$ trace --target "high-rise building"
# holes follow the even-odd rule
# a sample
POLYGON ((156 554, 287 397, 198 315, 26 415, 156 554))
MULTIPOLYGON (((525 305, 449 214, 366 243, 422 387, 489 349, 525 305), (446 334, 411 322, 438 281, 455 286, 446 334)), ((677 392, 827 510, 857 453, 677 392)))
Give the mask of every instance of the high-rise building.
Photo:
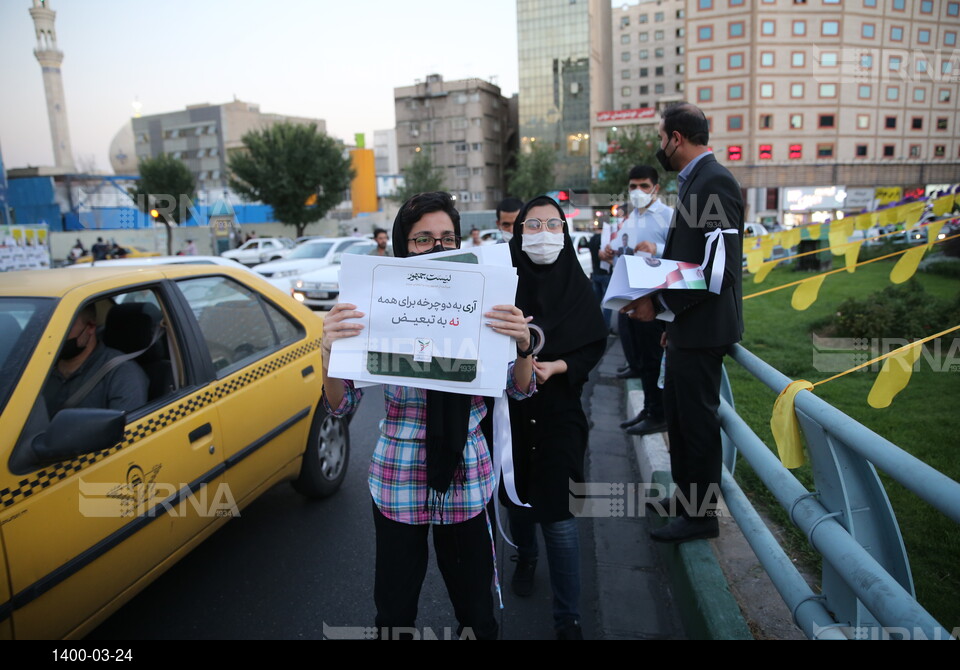
POLYGON ((281 122, 304 124, 316 124, 318 131, 325 132, 325 120, 261 113, 257 104, 235 100, 229 103, 218 105, 200 104, 187 106, 185 110, 133 118, 132 123, 137 161, 156 157, 164 153, 184 162, 195 176, 199 191, 225 188, 227 184, 227 158, 230 152, 241 149, 243 135, 252 130, 261 130, 281 122))
POLYGON ((68 124, 65 98, 60 67, 63 59, 63 52, 57 48, 55 25, 56 12, 51 9, 49 0, 33 0, 33 5, 29 11, 33 20, 37 41, 37 45, 34 53, 42 69, 54 155, 55 167, 62 172, 73 172, 75 169, 68 124))
POLYGON ((494 209, 503 195, 507 143, 510 136, 508 102, 502 95, 498 86, 479 79, 444 81, 440 74, 432 74, 411 86, 395 88, 396 142, 399 165, 401 172, 420 152, 427 151, 435 166, 444 171, 444 188, 456 197, 458 210, 463 211, 494 209))
POLYGON ((956 0, 689 0, 687 4, 686 98, 701 107, 711 122, 710 144, 720 160, 730 168, 745 188, 767 189, 800 186, 917 186, 957 182, 960 177, 960 51, 956 50, 960 26, 960 3, 956 0))
POLYGON ((669 100, 682 100, 684 92, 686 25, 685 16, 686 0, 642 0, 634 4, 625 4, 612 12, 612 30, 613 110, 652 108, 669 100))
POLYGON ((590 133, 591 121, 595 113, 611 108, 610 58, 611 10, 609 0, 517 0, 518 55, 519 63, 519 120, 520 152, 528 152, 539 142, 557 151, 556 174, 558 188, 588 189, 591 178, 591 157, 595 151, 590 133))

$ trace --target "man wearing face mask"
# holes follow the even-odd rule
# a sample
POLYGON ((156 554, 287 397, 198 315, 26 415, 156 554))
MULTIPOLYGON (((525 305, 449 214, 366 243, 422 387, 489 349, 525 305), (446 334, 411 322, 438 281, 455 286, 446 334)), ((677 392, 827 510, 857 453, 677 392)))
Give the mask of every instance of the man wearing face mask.
MULTIPOLYGON (((618 323, 621 341, 628 368, 617 375, 622 378, 639 377, 644 391, 644 407, 637 416, 620 424, 629 434, 640 436, 666 430, 661 390, 657 384, 662 353, 660 339, 663 329, 660 323, 636 321, 623 314, 618 314, 618 323)), ((647 165, 638 165, 632 168, 628 176, 628 188, 632 209, 622 230, 637 231, 632 251, 645 252, 661 258, 674 211, 659 200, 659 174, 654 167, 647 165)))
POLYGON ((678 206, 664 250, 665 258, 702 264, 709 290, 667 290, 635 300, 621 310, 637 320, 666 320, 666 366, 664 398, 670 446, 671 472, 677 487, 680 517, 651 533, 655 541, 676 543, 719 535, 716 505, 722 471, 722 452, 719 413, 722 360, 731 345, 739 341, 743 332, 741 268, 744 209, 740 186, 730 172, 719 164, 708 147, 709 125, 702 111, 690 103, 678 103, 663 111, 659 129, 660 139, 659 162, 667 171, 678 171, 678 206))
POLYGON ((513 236, 513 229, 517 216, 522 208, 524 203, 519 198, 509 197, 502 200, 498 205, 496 211, 496 226, 501 232, 501 238, 497 243, 509 243, 513 236))
MULTIPOLYGON (((108 347, 98 341, 96 329, 96 310, 92 304, 82 308, 74 322, 61 349, 58 359, 43 389, 44 399, 51 419, 64 406, 68 399, 111 359, 123 354, 119 351, 108 347)), ((149 380, 138 364, 133 361, 126 361, 104 375, 99 381, 75 406, 85 408, 117 409, 131 411, 147 403, 149 380)))

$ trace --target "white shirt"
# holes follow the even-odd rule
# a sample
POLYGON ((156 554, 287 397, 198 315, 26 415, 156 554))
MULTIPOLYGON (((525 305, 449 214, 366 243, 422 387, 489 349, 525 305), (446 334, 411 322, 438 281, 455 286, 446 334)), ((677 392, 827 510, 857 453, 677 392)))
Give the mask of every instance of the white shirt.
POLYGON ((656 251, 655 256, 662 257, 674 210, 663 203, 657 198, 640 214, 635 207, 625 221, 622 228, 632 228, 639 229, 639 239, 631 240, 631 244, 635 247, 639 242, 648 241, 656 244, 656 251))

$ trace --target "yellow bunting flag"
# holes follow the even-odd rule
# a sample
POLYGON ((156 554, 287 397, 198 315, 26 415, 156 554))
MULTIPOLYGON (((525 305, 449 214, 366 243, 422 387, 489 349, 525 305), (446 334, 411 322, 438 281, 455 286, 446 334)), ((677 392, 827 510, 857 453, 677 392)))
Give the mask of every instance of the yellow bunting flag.
POLYGON ((913 276, 924 254, 927 249, 927 245, 920 245, 910 249, 904 253, 895 265, 890 274, 890 281, 896 284, 900 284, 905 282, 913 276))
POLYGON ((843 229, 845 233, 848 238, 853 235, 855 221, 851 218, 845 218, 842 223, 843 229))
POLYGON ((785 248, 792 248, 799 245, 801 237, 801 232, 799 228, 792 228, 781 233, 781 245, 785 248))
POLYGON ((860 214, 855 217, 855 226, 857 230, 867 230, 872 227, 873 223, 873 217, 868 213, 860 214))
POLYGON ((760 248, 765 259, 771 257, 774 243, 769 234, 760 237, 760 248))
POLYGON ((804 456, 798 421, 795 410, 795 399, 798 392, 802 390, 812 390, 814 385, 805 380, 798 380, 790 383, 779 395, 775 402, 770 423, 771 428, 782 464, 789 469, 797 468, 804 464, 804 456))
POLYGON ((763 264, 763 258, 762 251, 758 249, 754 249, 746 252, 747 266, 748 271, 752 274, 756 274, 763 264))
POLYGON ((949 195, 942 196, 934 200, 933 207, 933 213, 937 216, 942 216, 951 212, 954 202, 954 195, 949 195))
POLYGON ((887 209, 880 212, 880 220, 882 225, 894 225, 900 222, 902 215, 902 206, 899 206, 887 209))
POLYGON ((954 195, 955 202, 955 206, 960 207, 960 192, 959 192, 954 195))
POLYGON ((809 240, 820 240, 820 231, 821 227, 820 224, 812 224, 804 227, 807 231, 809 240))
POLYGON ((859 240, 848 245, 845 251, 845 256, 846 270, 850 273, 855 272, 857 262, 860 250, 864 240, 859 240))
POLYGON ((805 280, 796 287, 791 300, 791 306, 798 311, 804 311, 816 301, 821 286, 826 276, 825 274, 817 275, 805 280))
POLYGON ((845 226, 837 222, 832 223, 828 235, 829 243, 833 255, 841 255, 845 253, 848 236, 846 233, 845 226))
POLYGON ((926 230, 927 230, 928 240, 927 246, 930 247, 936 242, 939 234, 945 222, 944 220, 940 220, 928 224, 926 230))
POLYGON ((903 211, 905 224, 908 228, 913 226, 918 222, 926 207, 926 202, 921 201, 908 204, 901 207, 903 211))
POLYGON ((770 262, 768 263, 764 263, 754 275, 754 283, 762 283, 765 279, 770 273, 777 264, 776 262, 770 262))
POLYGON ((884 408, 889 406, 896 395, 907 386, 911 377, 914 363, 920 358, 923 344, 915 343, 911 345, 906 345, 885 360, 881 369, 868 396, 868 404, 875 408, 884 408))

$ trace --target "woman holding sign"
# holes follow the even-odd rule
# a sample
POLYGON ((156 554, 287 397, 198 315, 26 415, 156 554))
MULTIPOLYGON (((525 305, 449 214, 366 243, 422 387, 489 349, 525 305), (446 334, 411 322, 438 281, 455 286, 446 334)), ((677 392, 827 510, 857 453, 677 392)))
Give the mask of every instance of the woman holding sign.
POLYGON ((519 277, 516 305, 543 331, 543 346, 533 363, 537 381, 537 394, 527 399, 510 401, 516 493, 525 508, 508 501, 511 533, 518 547, 517 568, 513 580, 513 591, 523 596, 531 594, 538 553, 535 524, 540 524, 544 537, 554 601, 554 623, 559 639, 581 639, 579 604, 580 587, 578 531, 570 505, 570 482, 582 482, 589 425, 581 405, 581 393, 590 371, 598 364, 606 348, 607 331, 597 298, 578 261, 563 212, 555 201, 543 195, 527 203, 517 218, 510 249, 519 277))
MULTIPOLYGON (((414 629, 420 590, 426 572, 428 555, 427 536, 431 525, 437 560, 461 629, 457 634, 495 640, 498 630, 490 587, 494 568, 491 522, 485 511, 492 497, 495 480, 490 452, 480 425, 488 410, 483 397, 400 386, 384 385, 386 414, 368 473, 376 532, 376 565, 374 593, 378 634, 387 638, 414 629)), ((460 248, 460 217, 448 193, 426 193, 413 196, 399 208, 392 234, 395 257, 401 258, 460 248)), ((357 336, 364 327, 353 320, 363 316, 353 304, 335 305, 324 321, 322 365, 325 403, 334 417, 351 414, 362 396, 352 382, 329 377, 328 362, 333 340, 357 336)), ((514 305, 499 305, 485 315, 489 327, 516 340, 518 350, 525 353, 506 369, 508 394, 514 398, 528 397, 535 392, 530 331, 523 313, 514 305)))

